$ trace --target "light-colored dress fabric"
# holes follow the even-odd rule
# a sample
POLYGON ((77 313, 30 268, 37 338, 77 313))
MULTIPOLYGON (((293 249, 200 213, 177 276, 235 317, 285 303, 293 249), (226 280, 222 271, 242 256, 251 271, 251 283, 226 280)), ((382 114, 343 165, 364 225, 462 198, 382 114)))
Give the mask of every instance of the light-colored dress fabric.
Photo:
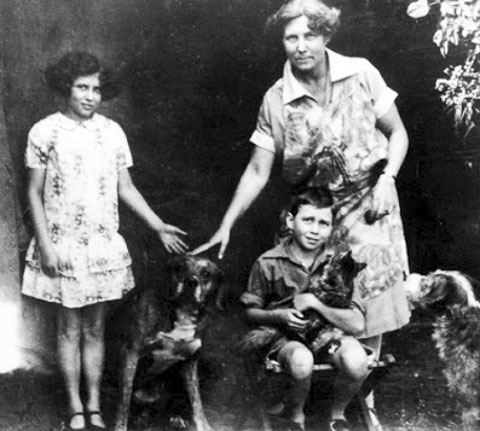
POLYGON ((331 99, 325 106, 320 106, 315 99, 294 77, 289 62, 285 65, 284 76, 266 92, 260 110, 256 129, 251 138, 252 143, 275 153, 282 166, 283 178, 292 186, 292 192, 307 187, 318 187, 327 186, 333 195, 335 208, 337 212, 330 246, 338 250, 351 250, 355 261, 367 263, 367 267, 356 278, 353 299, 365 304, 366 314, 366 329, 361 338, 369 337, 400 328, 409 321, 410 315, 406 298, 402 285, 405 275, 409 272, 406 246, 397 195, 395 210, 373 224, 369 224, 367 212, 371 205, 373 187, 387 160, 388 154, 388 139, 375 127, 376 120, 386 113, 393 104, 397 94, 387 86, 377 69, 365 59, 345 57, 327 49, 332 90, 331 99))
POLYGON ((48 231, 54 247, 65 268, 58 277, 51 278, 41 271, 40 253, 35 237, 31 241, 27 254, 22 289, 23 294, 71 308, 81 307, 99 302, 119 299, 134 286, 130 257, 125 241, 118 233, 119 222, 118 209, 118 171, 132 166, 132 159, 125 134, 118 124, 97 113, 89 120, 81 122, 75 121, 58 112, 45 118, 34 125, 29 134, 25 158, 27 167, 46 170, 43 199, 48 231))

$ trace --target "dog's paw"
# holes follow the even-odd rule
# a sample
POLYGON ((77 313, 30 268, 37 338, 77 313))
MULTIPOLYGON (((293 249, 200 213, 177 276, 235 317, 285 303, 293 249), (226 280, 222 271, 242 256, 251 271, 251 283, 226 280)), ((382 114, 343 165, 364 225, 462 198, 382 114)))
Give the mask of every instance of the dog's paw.
POLYGON ((179 415, 171 415, 169 419, 169 428, 175 430, 185 430, 189 427, 189 423, 186 419, 179 415))

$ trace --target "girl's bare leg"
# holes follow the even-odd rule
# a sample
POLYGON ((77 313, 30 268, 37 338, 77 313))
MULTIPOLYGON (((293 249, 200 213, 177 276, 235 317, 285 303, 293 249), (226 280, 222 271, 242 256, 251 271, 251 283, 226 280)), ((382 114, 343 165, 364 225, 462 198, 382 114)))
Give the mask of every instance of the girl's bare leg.
MULTIPOLYGON (((87 412, 97 412, 101 411, 100 398, 100 393, 104 364, 105 348, 104 339, 105 317, 106 306, 104 302, 84 307, 83 312, 82 332, 83 336, 82 357, 83 372, 85 377, 87 396, 86 408, 87 412)), ((89 416, 92 425, 100 427, 106 427, 101 415, 94 414, 89 416)))
MULTIPOLYGON (((68 400, 68 406, 70 415, 79 412, 83 412, 83 407, 80 396, 80 386, 81 368, 80 357, 81 331, 81 323, 82 319, 81 314, 82 309, 72 309, 60 306, 57 312, 57 352, 60 370, 63 377, 68 400)), ((77 415, 72 417, 69 425, 73 428, 85 428, 85 422, 84 416, 77 415)))

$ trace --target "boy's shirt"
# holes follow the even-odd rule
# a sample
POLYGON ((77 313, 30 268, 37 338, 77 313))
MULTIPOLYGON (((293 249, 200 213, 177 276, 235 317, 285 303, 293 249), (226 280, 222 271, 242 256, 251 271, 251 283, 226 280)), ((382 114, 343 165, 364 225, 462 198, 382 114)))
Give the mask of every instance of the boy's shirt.
MULTIPOLYGON (((308 291, 309 284, 312 277, 315 277, 316 270, 333 254, 331 250, 327 250, 320 253, 315 260, 311 268, 307 268, 295 258, 291 250, 291 242, 283 242, 260 256, 254 264, 251 271, 246 292, 241 295, 240 300, 244 306, 249 307, 275 309, 277 304, 287 297, 308 291)), ((358 308, 364 314, 364 309, 362 305, 357 302, 352 302, 352 307, 358 308)))

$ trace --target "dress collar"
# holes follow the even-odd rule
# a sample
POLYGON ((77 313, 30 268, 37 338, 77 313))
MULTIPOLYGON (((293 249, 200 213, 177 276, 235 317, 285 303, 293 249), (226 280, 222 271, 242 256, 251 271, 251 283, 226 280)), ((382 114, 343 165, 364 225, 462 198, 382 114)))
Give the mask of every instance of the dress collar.
MULTIPOLYGON (((331 83, 342 80, 359 72, 359 68, 357 64, 352 58, 344 56, 326 48, 331 83)), ((314 99, 310 92, 296 79, 292 71, 291 64, 288 59, 284 66, 283 79, 283 104, 288 104, 295 100, 306 96, 314 99)))
POLYGON ((95 112, 90 119, 82 121, 75 120, 70 118, 61 112, 58 112, 58 123, 61 128, 65 130, 71 131, 77 128, 81 127, 85 128, 89 130, 95 130, 97 124, 99 119, 99 115, 95 112))

